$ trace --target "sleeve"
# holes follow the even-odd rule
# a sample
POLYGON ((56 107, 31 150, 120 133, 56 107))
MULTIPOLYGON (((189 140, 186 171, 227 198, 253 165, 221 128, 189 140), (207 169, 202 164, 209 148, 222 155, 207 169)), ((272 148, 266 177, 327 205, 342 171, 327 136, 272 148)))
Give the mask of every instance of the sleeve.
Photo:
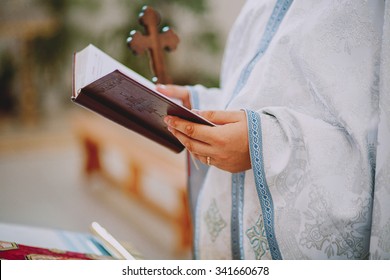
POLYGON ((385 1, 385 12, 382 45, 380 80, 379 115, 377 155, 376 160, 376 174, 374 192, 373 222, 371 231, 370 254, 370 259, 390 259, 390 170, 390 47, 390 1, 385 1))
POLYGON ((221 101, 220 99, 221 94, 221 90, 218 88, 207 88, 201 85, 197 85, 193 86, 187 86, 188 89, 190 93, 190 98, 191 104, 193 109, 204 110, 211 110, 219 108, 218 105, 221 101))
MULTIPOLYGON (((370 123, 361 122, 356 117, 372 114, 363 110, 349 119, 354 126, 338 126, 318 117, 311 116, 287 107, 268 107, 257 110, 247 110, 248 135, 251 161, 256 188, 263 216, 267 238, 273 258, 277 258, 279 253, 285 259, 298 257, 289 252, 302 252, 302 258, 318 259, 335 258, 362 259, 390 259, 390 66, 390 1, 385 1, 384 21, 381 48, 379 73, 374 73, 379 79, 378 98, 361 91, 362 96, 352 97, 372 101, 374 111, 370 123)), ((348 104, 344 102, 338 113, 342 114, 342 110, 348 110, 348 104)))
POLYGON ((269 107, 259 111, 247 111, 250 154, 256 188, 263 215, 266 235, 273 258, 295 258, 287 255, 289 251, 286 244, 297 243, 306 256, 311 259, 320 259, 343 255, 352 258, 362 259, 367 258, 369 243, 370 216, 371 196, 370 188, 371 174, 367 167, 368 161, 364 151, 347 132, 320 119, 312 117, 284 107, 269 107))

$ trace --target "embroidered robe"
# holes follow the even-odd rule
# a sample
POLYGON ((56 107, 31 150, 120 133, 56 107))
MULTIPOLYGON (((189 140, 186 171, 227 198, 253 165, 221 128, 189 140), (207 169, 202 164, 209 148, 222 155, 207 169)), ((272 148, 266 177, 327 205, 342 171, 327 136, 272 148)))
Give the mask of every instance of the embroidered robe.
POLYGON ((195 198, 195 258, 207 259, 390 259, 390 2, 382 0, 299 0, 247 0, 230 33, 222 67, 220 88, 209 89, 199 85, 190 87, 192 107, 203 110, 246 110, 252 169, 238 174, 232 174, 210 166, 198 193, 195 198))

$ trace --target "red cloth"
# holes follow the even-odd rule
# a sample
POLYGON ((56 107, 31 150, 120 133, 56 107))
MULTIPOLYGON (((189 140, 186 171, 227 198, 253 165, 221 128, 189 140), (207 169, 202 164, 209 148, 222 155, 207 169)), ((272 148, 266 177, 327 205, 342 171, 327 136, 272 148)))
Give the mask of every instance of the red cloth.
POLYGON ((49 249, 24 245, 13 242, 0 241, 0 259, 11 260, 69 260, 73 259, 82 260, 110 259, 112 258, 105 256, 100 256, 92 254, 87 254, 75 252, 66 251, 55 249, 49 249))

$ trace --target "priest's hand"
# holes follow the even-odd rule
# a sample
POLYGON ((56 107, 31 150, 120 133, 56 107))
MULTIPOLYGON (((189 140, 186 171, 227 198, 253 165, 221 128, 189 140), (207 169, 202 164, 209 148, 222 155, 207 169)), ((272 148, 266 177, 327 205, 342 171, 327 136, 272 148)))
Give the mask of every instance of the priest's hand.
POLYGON ((183 104, 186 108, 191 109, 190 94, 189 90, 185 87, 184 86, 170 85, 165 85, 159 84, 156 86, 156 90, 168 97, 177 99, 181 100, 183 104))
POLYGON ((244 171, 250 169, 251 165, 249 152, 247 123, 245 111, 199 111, 198 114, 217 125, 214 127, 194 123, 172 116, 167 116, 164 120, 172 134, 198 159, 203 163, 215 166, 223 170, 235 173, 244 171))

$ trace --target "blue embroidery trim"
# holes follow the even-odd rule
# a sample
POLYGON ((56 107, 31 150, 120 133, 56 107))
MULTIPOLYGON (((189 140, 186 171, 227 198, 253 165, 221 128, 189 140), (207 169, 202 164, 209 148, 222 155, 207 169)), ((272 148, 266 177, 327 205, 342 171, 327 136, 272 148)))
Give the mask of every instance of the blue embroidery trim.
MULTIPOLYGON (((196 259, 200 259, 199 245, 200 225, 200 221, 198 212, 199 210, 198 203, 199 205, 199 198, 201 195, 202 189, 200 189, 198 194, 198 198, 195 199, 195 205, 193 211, 193 216, 194 220, 193 225, 193 236, 194 234, 193 243, 193 258, 196 259)), ((189 90, 190 94, 190 99, 191 105, 193 109, 199 109, 200 104, 199 99, 199 94, 197 90, 196 91, 195 86, 188 86, 186 88, 189 90)), ((190 195, 193 192, 189 191, 190 195)), ((191 196, 191 201, 193 201, 193 199, 191 196)), ((192 164, 191 162, 188 164, 192 164)), ((192 176, 194 175, 189 175, 192 176)))
POLYGON ((248 122, 248 129, 250 153, 252 167, 255 179, 256 188, 263 214, 264 225, 272 259, 281 260, 282 258, 276 238, 274 227, 274 209, 272 197, 266 181, 263 162, 261 124, 260 116, 255 112, 248 110, 246 110, 248 122))
POLYGON ((244 172, 240 173, 236 173, 232 175, 232 203, 231 222, 231 226, 232 258, 236 260, 244 260, 243 239, 243 216, 244 194, 244 189, 245 173, 244 172))
POLYGON ((262 37, 257 51, 255 55, 244 68, 241 73, 237 84, 230 99, 227 103, 225 109, 227 108, 232 101, 239 93, 247 82, 251 73, 253 69, 256 64, 266 51, 279 26, 288 10, 293 0, 278 0, 271 15, 270 19, 269 19, 264 33, 262 37))
POLYGON ((193 253, 193 258, 196 260, 200 259, 199 245, 200 227, 200 223, 199 214, 200 208, 199 206, 200 200, 199 198, 201 197, 203 188, 201 189, 199 194, 197 202, 195 208, 194 214, 194 218, 193 227, 194 227, 193 232, 194 237, 193 242, 193 248, 194 246, 193 253))

